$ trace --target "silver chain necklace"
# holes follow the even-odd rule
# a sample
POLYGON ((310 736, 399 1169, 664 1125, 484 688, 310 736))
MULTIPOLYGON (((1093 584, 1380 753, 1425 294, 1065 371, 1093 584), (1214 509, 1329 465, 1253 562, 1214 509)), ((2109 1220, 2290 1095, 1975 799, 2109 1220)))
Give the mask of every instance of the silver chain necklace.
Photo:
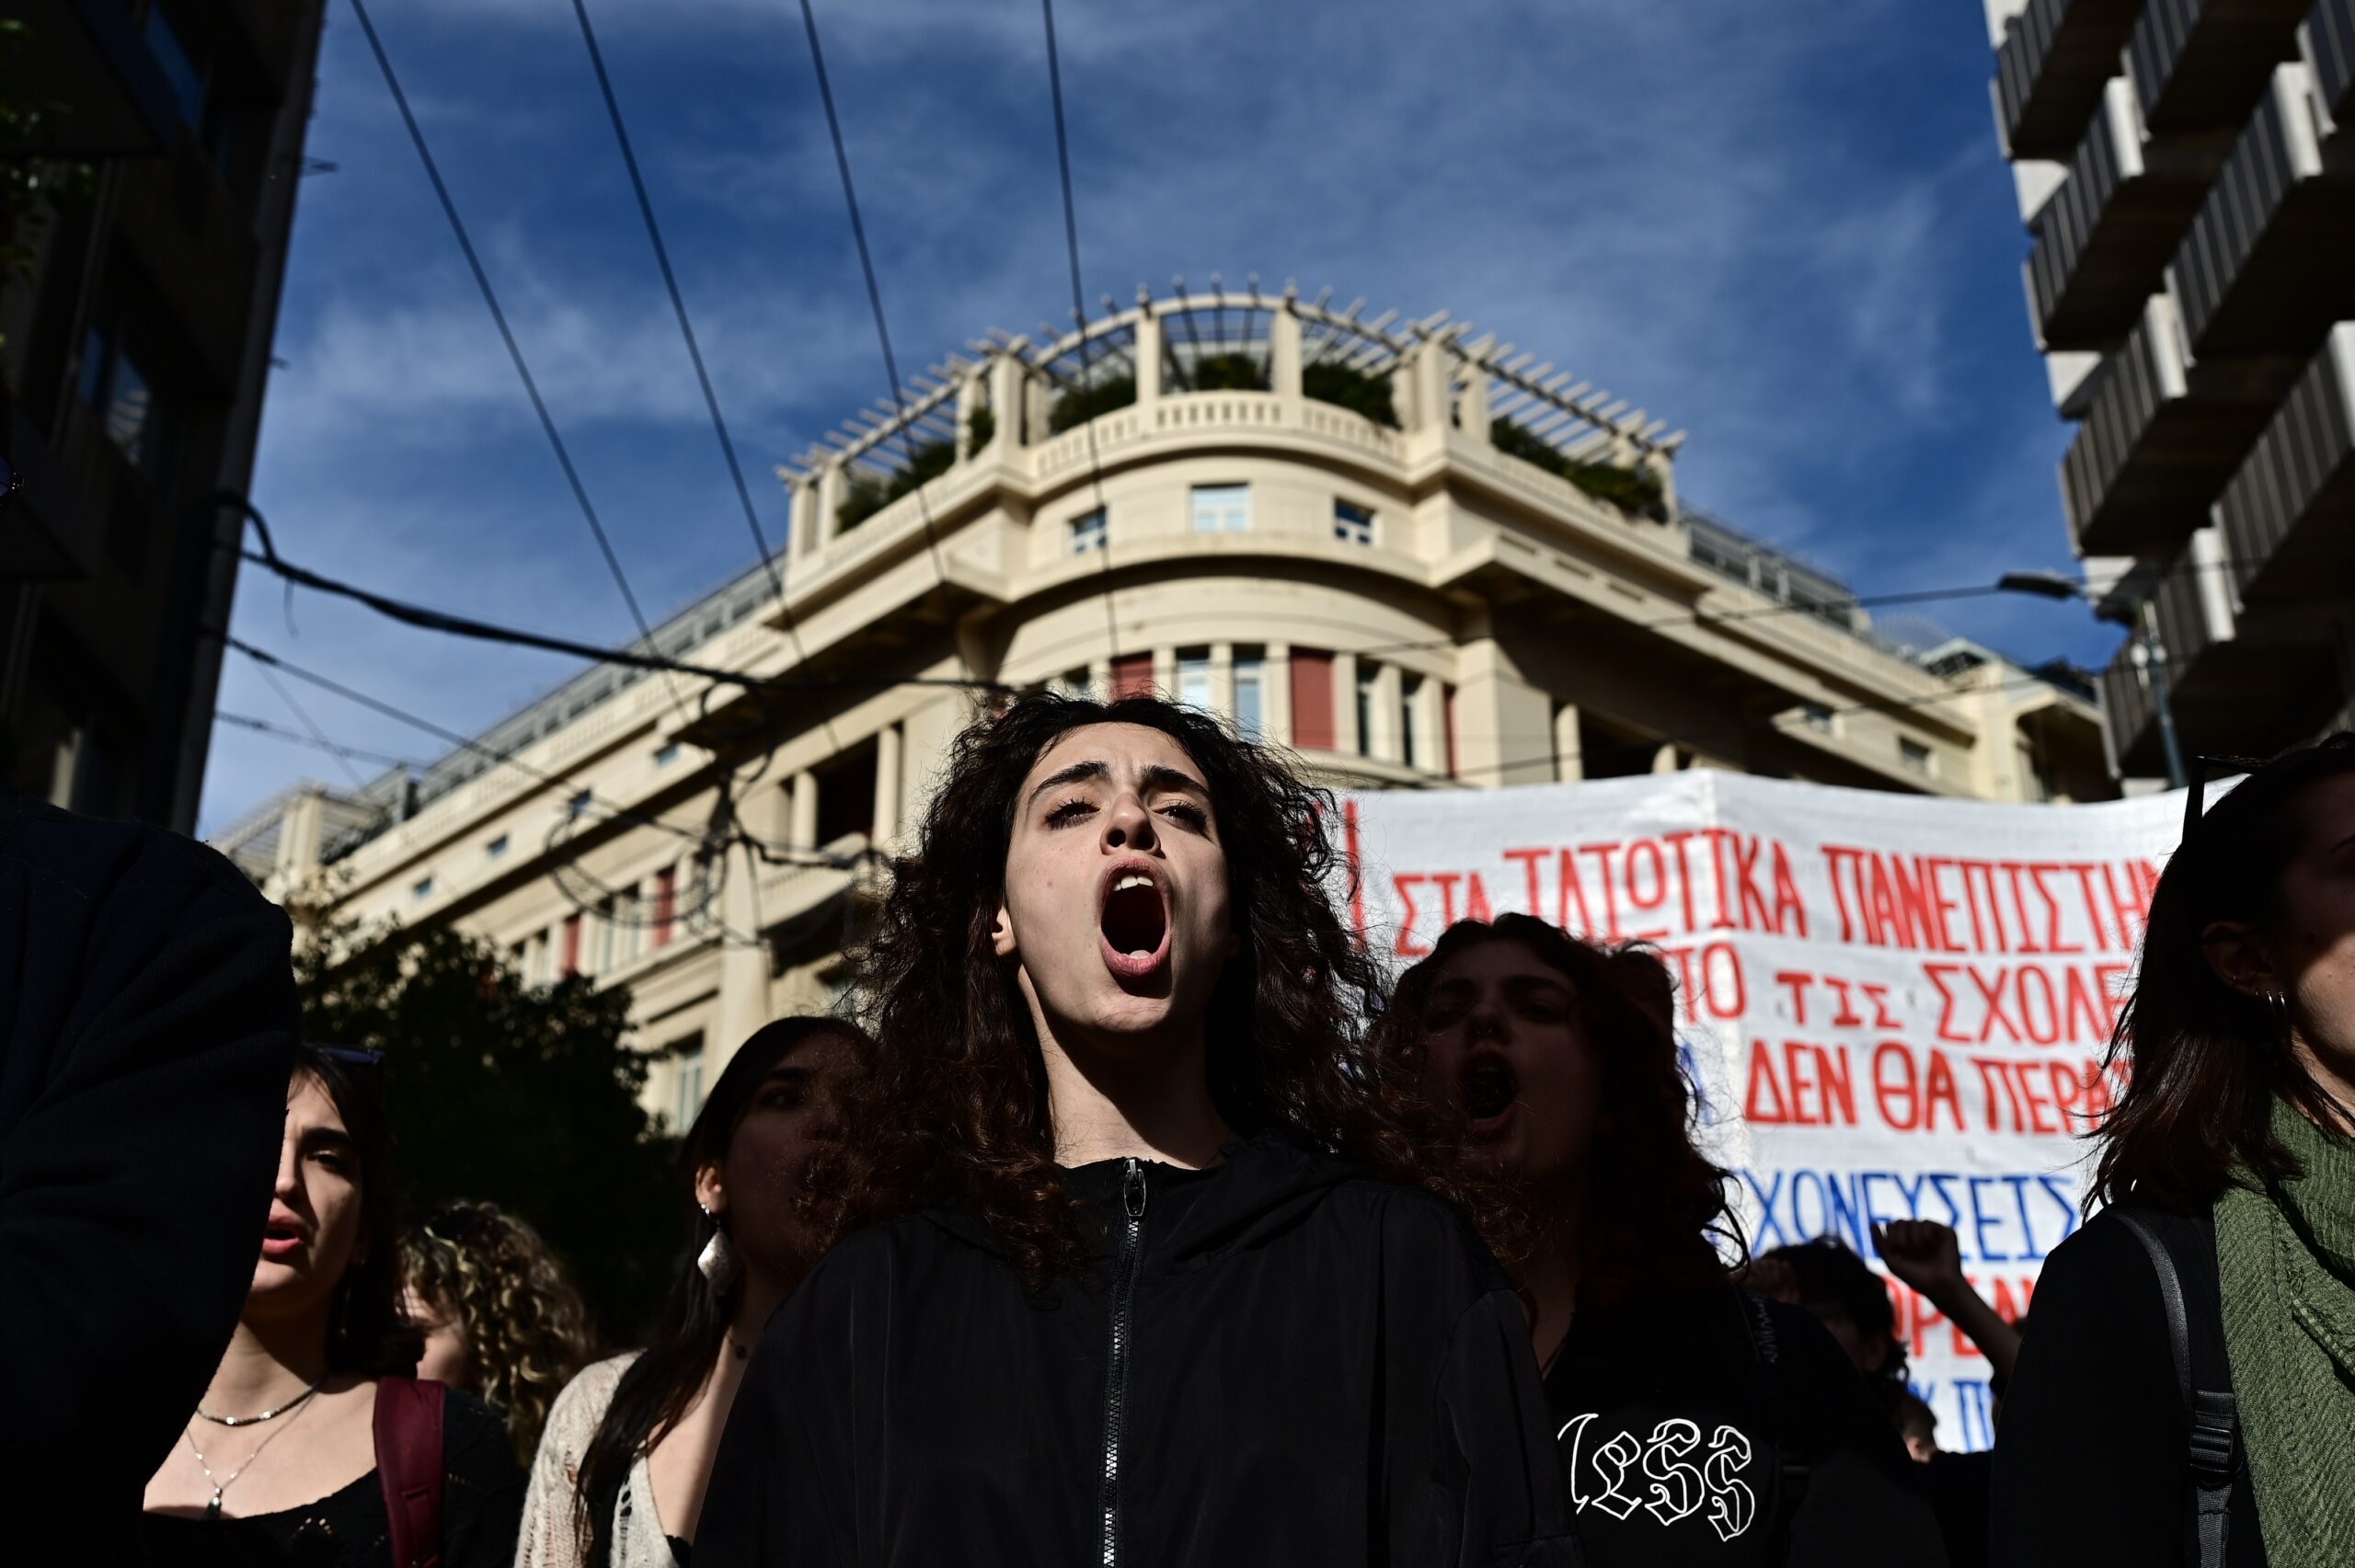
POLYGON ((301 1392, 277 1406, 248 1416, 227 1416, 212 1413, 199 1405, 195 1413, 205 1421, 226 1427, 233 1428, 265 1423, 299 1407, 317 1392, 324 1379, 315 1381, 301 1392))
MULTIPOLYGON (((218 1520, 222 1516, 225 1491, 239 1479, 278 1436, 290 1429, 294 1423, 290 1421, 287 1427, 276 1428, 265 1436, 245 1460, 224 1477, 216 1477, 196 1442, 192 1425, 184 1430, 184 1437, 212 1489, 212 1495, 206 1505, 204 1517, 209 1521, 218 1520)), ((317 1388, 314 1388, 284 1409, 304 1403, 317 1388)), ((264 1417, 247 1418, 247 1421, 258 1420, 264 1417)))

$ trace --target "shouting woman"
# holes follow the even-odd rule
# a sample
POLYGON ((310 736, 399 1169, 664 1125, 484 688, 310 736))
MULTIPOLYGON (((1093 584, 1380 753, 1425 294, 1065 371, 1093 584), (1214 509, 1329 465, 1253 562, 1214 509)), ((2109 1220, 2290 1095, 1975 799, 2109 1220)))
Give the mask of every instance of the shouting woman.
POLYGON ((1714 1242, 1738 1248, 1725 1172, 1693 1144, 1690 1094, 1672 1036, 1672 981, 1655 953, 1595 945, 1526 914, 1453 924, 1402 979, 1379 1031, 1385 1057, 1420 1070, 1435 1093, 1452 1098, 1473 1158, 1522 1196, 1514 1232, 1497 1236, 1534 1305, 1532 1328, 1580 1533, 1592 1563, 1764 1568, 1936 1564, 1943 1560, 1935 1520, 1890 1422, 1825 1329, 1805 1310, 1738 1290, 1714 1242))
POLYGON ((1418 1101, 1367 1049, 1352 1020, 1374 977, 1329 901, 1323 796, 1203 715, 1146 697, 1097 703, 1039 695, 972 726, 959 741, 913 858, 900 865, 867 960, 877 1047, 848 1095, 838 1170, 843 1240, 772 1322, 739 1398, 705 1507, 697 1568, 1042 1564, 1431 1564, 1573 1562, 1522 1307, 1462 1214, 1432 1191, 1462 1191, 1419 1155, 1418 1101))

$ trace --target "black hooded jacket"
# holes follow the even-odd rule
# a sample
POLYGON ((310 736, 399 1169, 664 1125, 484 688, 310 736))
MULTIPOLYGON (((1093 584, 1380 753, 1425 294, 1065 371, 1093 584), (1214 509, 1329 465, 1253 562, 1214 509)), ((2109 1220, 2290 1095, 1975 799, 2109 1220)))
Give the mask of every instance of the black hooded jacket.
POLYGON ((1232 1143, 1222 1164, 1196 1173, 1143 1161, 1109 1161, 1067 1172, 1067 1186, 1105 1230, 1094 1276, 1032 1293, 986 1229, 966 1215, 934 1210, 852 1236, 826 1258, 772 1320, 732 1410, 696 1534, 696 1568, 1037 1568, 1086 1562, 1112 1568, 1568 1565, 1581 1561, 1563 1509, 1557 1460, 1520 1302, 1467 1223, 1447 1204, 1268 1137, 1232 1143))

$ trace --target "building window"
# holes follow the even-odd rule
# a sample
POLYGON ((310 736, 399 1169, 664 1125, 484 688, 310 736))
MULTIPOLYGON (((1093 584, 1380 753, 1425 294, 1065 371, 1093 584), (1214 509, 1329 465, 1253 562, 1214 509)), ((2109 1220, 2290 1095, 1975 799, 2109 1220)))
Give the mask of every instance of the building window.
POLYGON ((158 3, 150 9, 144 30, 148 49, 163 74, 184 120, 193 129, 201 129, 204 122, 208 89, 207 74, 172 23, 167 6, 158 3))
POLYGON ((1091 670, 1086 667, 1079 667, 1063 672, 1048 682, 1049 689, 1057 694, 1076 699, 1086 699, 1092 695, 1094 686, 1091 670))
POLYGON ((1337 499, 1334 504, 1334 535, 1342 542, 1371 547, 1374 544, 1375 523, 1374 513, 1368 509, 1345 500, 1337 499))
POLYGON ((1246 739, 1257 740, 1264 738, 1265 710, 1265 658, 1261 647, 1236 647, 1234 657, 1235 710, 1234 717, 1236 729, 1246 739))
POLYGON ((1900 737, 1897 743, 1901 763, 1908 770, 1926 776, 1934 772, 1934 758, 1930 748, 1911 738, 1900 737))
POLYGON ((415 882, 412 888, 412 898, 420 900, 431 897, 434 890, 434 878, 431 874, 415 882))
POLYGON ((667 945, 672 939, 675 912, 676 887, 676 866, 665 866, 657 872, 652 927, 652 945, 658 949, 667 945))
POLYGON ((568 820, 579 820, 588 813, 593 801, 592 792, 586 790, 581 790, 573 795, 567 802, 566 812, 568 820))
POLYGON ((1371 662, 1361 659, 1356 666, 1355 691, 1355 710, 1358 753, 1363 756, 1373 756, 1375 752, 1376 685, 1380 667, 1371 662))
POLYGON ((1332 750, 1337 746, 1334 655, 1328 651, 1294 647, 1290 656, 1290 681, 1292 715, 1292 746, 1300 750, 1332 750))
POLYGON ((681 749, 679 743, 673 741, 665 744, 657 750, 654 756, 654 763, 659 768, 666 768, 677 761, 681 749))
POLYGON ((1408 675, 1402 678, 1400 716, 1401 760, 1407 768, 1417 768, 1421 762, 1419 753, 1419 710, 1422 704, 1423 678, 1408 675))
POLYGON ((1178 660, 1178 688, 1177 700, 1180 704, 1206 712, 1212 709, 1212 669, 1208 649, 1180 649, 1178 660))
POLYGON ((817 794, 815 818, 816 845, 793 847, 799 849, 821 847, 852 836, 872 837, 879 777, 879 742, 872 738, 851 747, 811 770, 811 781, 817 794))
POLYGON ((1195 486, 1191 491, 1193 531, 1199 533, 1231 533, 1247 532, 1250 527, 1250 497, 1248 485, 1195 486))
POLYGON ((93 327, 86 338, 81 368, 80 393, 84 402, 98 414, 107 436, 132 466, 159 483, 168 464, 169 429, 164 407, 159 404, 152 380, 136 358, 121 346, 120 329, 93 327))
POLYGON ((1109 534, 1106 509, 1099 507, 1072 521, 1069 526, 1069 549, 1072 554, 1082 554, 1106 549, 1109 534))
POLYGON ((581 931, 582 914, 577 910, 565 918, 562 929, 563 947, 560 978, 569 978, 580 972, 581 954, 581 931))
POLYGON ((1149 652, 1117 657, 1111 664, 1111 698, 1116 701, 1126 696, 1150 694, 1154 687, 1154 656, 1149 652))
POLYGON ((1833 711, 1827 705, 1815 703, 1807 703, 1802 705, 1801 714, 1803 721, 1808 727, 1827 734, 1832 733, 1835 727, 1833 711))
POLYGON ((684 1129, 691 1124, 701 1107, 704 1096, 704 1055, 702 1036, 698 1033, 685 1037, 672 1046, 671 1051, 674 1063, 673 1079, 674 1090, 672 1114, 674 1128, 684 1129))
POLYGON ((502 833, 488 842, 485 847, 485 855, 487 860, 497 861, 504 857, 510 851, 510 836, 502 833))

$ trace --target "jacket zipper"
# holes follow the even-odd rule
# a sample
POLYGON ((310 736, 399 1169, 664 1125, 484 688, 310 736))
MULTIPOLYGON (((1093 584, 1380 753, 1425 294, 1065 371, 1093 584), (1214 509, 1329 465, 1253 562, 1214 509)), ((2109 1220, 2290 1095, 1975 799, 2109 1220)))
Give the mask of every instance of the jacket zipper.
POLYGON ((1113 1286, 1100 1494, 1101 1568, 1116 1568, 1119 1560, 1120 1456, 1132 1345, 1131 1307, 1138 1265, 1148 1189, 1141 1161, 1132 1156, 1126 1162, 1122 1185, 1124 1223, 1113 1286))

